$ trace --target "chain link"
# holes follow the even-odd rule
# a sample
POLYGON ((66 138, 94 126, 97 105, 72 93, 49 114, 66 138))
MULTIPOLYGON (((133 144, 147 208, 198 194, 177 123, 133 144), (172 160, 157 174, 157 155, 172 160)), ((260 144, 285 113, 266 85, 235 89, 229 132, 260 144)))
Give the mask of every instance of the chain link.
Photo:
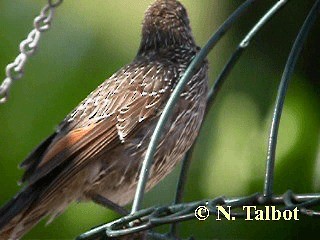
MULTIPOLYGON (((200 206, 206 206, 210 213, 210 215, 218 216, 218 206, 230 206, 230 216, 240 218, 246 218, 249 216, 254 216, 254 211, 249 213, 243 209, 243 206, 268 206, 272 205, 277 206, 279 211, 291 210, 295 208, 298 208, 301 215, 320 217, 320 211, 312 209, 313 207, 316 209, 320 202, 320 194, 309 193, 305 194, 295 194, 289 190, 280 195, 273 195, 269 200, 261 193, 257 193, 243 197, 230 198, 223 196, 217 197, 213 199, 177 204, 166 206, 151 207, 147 209, 140 210, 130 215, 121 218, 109 223, 101 225, 88 231, 78 236, 77 240, 102 239, 122 239, 121 236, 126 236, 129 238, 133 234, 148 230, 165 224, 181 222, 189 220, 196 219, 195 209, 196 209, 200 206)), ((179 238, 174 238, 170 235, 163 235, 162 239, 166 239, 170 240, 179 238)), ((263 210, 265 216, 267 209, 263 210)))
POLYGON ((28 34, 27 38, 20 43, 19 47, 20 53, 12 63, 8 64, 5 71, 6 73, 6 77, 0 86, 0 104, 5 103, 7 100, 11 86, 14 81, 22 78, 24 74, 24 68, 27 61, 30 56, 34 54, 38 46, 41 35, 41 33, 46 31, 50 29, 51 24, 53 17, 56 6, 57 8, 64 0, 48 0, 48 4, 42 9, 39 16, 34 19, 34 29, 28 34))

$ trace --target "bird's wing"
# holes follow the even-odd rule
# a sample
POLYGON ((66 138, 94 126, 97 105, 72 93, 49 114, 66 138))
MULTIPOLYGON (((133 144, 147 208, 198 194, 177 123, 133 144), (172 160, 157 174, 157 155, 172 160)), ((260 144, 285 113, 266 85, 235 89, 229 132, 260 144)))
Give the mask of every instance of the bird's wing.
POLYGON ((164 103, 171 91, 171 86, 177 78, 177 72, 172 64, 165 65, 149 64, 146 66, 139 62, 135 62, 121 69, 109 79, 102 84, 94 91, 63 121, 53 139, 50 138, 37 148, 21 165, 27 169, 21 181, 28 181, 30 185, 54 171, 70 168, 69 172, 76 172, 103 150, 103 152, 126 141, 126 138, 141 126, 145 120, 155 117, 163 107, 164 103))

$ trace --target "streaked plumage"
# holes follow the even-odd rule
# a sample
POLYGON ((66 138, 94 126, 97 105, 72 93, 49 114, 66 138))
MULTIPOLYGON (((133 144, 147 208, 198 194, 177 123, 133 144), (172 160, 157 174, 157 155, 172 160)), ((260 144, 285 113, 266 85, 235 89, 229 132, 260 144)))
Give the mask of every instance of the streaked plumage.
MULTIPOLYGON (((56 132, 34 150, 21 165, 26 170, 22 180, 27 185, 18 195, 0 210, 0 237, 19 238, 42 218, 49 215, 53 218, 60 213, 72 202, 78 200, 91 200, 93 195, 100 195, 122 206, 132 201, 139 174, 139 168, 145 155, 146 149, 160 115, 174 87, 199 49, 195 44, 184 7, 177 0, 157 0, 146 12, 143 24, 141 44, 137 55, 133 62, 125 66, 100 85, 67 116, 59 126, 56 132)), ((151 188, 168 174, 188 150, 197 136, 203 117, 206 103, 207 87, 207 62, 187 84, 167 124, 156 153, 147 188, 151 188)))

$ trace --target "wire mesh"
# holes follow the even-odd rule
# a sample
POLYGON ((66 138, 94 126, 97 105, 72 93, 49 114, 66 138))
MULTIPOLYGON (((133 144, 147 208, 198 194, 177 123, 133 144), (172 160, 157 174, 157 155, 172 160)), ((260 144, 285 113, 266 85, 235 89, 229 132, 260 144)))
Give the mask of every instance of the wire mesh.
POLYGON ((152 164, 154 154, 166 122, 171 114, 172 114, 173 108, 185 86, 187 83, 197 71, 206 57, 217 42, 221 39, 224 34, 232 25, 241 14, 255 1, 249 0, 242 5, 239 10, 234 13, 209 40, 208 42, 201 50, 190 64, 185 73, 179 81, 168 101, 162 113, 152 136, 141 169, 135 197, 134 199, 131 213, 136 212, 140 207, 142 202, 147 180, 149 176, 149 171, 152 164))
MULTIPOLYGON (((137 211, 141 205, 148 173, 146 169, 150 168, 157 142, 156 138, 160 135, 161 129, 155 132, 149 146, 149 150, 142 168, 140 178, 140 187, 138 189, 132 210, 131 215, 127 216, 93 229, 79 236, 78 239, 90 239, 98 237, 96 236, 118 237, 148 230, 160 225, 172 223, 171 233, 162 235, 151 232, 147 233, 154 239, 178 239, 176 236, 177 230, 176 223, 196 218, 194 210, 199 206, 206 206, 209 210, 211 214, 218 215, 217 206, 229 206, 233 209, 231 216, 244 218, 249 215, 240 208, 246 205, 266 206, 268 204, 281 205, 280 211, 290 210, 298 208, 302 214, 310 216, 319 216, 317 211, 308 209, 308 207, 316 206, 320 201, 320 194, 302 194, 296 195, 289 190, 282 195, 274 195, 272 191, 273 187, 273 180, 275 155, 279 125, 285 97, 289 81, 304 42, 319 13, 320 1, 316 1, 309 13, 296 39, 289 56, 284 71, 279 87, 270 133, 266 166, 265 184, 263 194, 257 193, 251 196, 235 198, 218 197, 212 200, 178 204, 181 200, 188 167, 192 153, 192 148, 185 158, 180 176, 175 200, 175 204, 163 207, 154 207, 137 211)), ((225 80, 245 49, 249 46, 250 42, 257 33, 288 1, 286 0, 280 0, 274 4, 249 32, 241 42, 226 64, 211 90, 208 97, 208 109, 213 104, 216 97, 225 80)), ((254 1, 247 1, 240 6, 211 38, 196 58, 190 65, 185 74, 179 82, 182 90, 185 79, 187 81, 191 71, 195 71, 197 64, 202 62, 205 58, 214 44, 210 45, 211 43, 219 40, 225 32, 234 22, 254 1)), ((174 105, 174 99, 178 98, 180 91, 175 89, 167 105, 157 126, 158 129, 163 126, 167 116, 174 105)), ((253 211, 248 214, 254 216, 253 211)))
MULTIPOLYGON (((273 190, 273 183, 276 153, 277 140, 282 110, 290 79, 305 41, 320 11, 320 0, 315 1, 313 6, 299 31, 287 60, 279 86, 271 124, 267 152, 265 179, 263 192, 254 194, 249 196, 232 198, 225 197, 186 203, 182 203, 183 192, 192 154, 193 146, 184 158, 173 205, 168 206, 152 207, 145 209, 141 209, 145 188, 156 147, 164 125, 170 114, 186 83, 198 69, 200 65, 215 45, 233 25, 257 0, 247 0, 226 20, 194 59, 172 94, 163 112, 152 137, 141 170, 140 178, 132 208, 131 214, 103 225, 96 227, 89 231, 80 235, 77 239, 117 238, 123 236, 132 236, 138 233, 149 236, 154 239, 179 239, 177 235, 177 223, 195 218, 194 210, 199 206, 206 206, 213 215, 218 215, 217 206, 231 207, 231 216, 243 218, 248 217, 248 213, 242 207, 246 205, 266 206, 270 204, 280 206, 281 211, 298 208, 301 214, 309 216, 320 216, 320 212, 310 209, 320 204, 320 194, 295 194, 289 190, 281 195, 274 195, 273 190), (172 224, 169 234, 161 234, 149 231, 153 228, 165 224, 172 224)), ((42 9, 41 13, 34 21, 35 28, 31 31, 26 40, 22 41, 20 45, 20 53, 13 63, 9 64, 6 69, 6 78, 0 87, 0 103, 4 103, 7 98, 12 82, 23 77, 23 71, 26 62, 36 49, 42 32, 47 31, 50 27, 55 8, 61 4, 62 0, 55 1, 49 0, 47 5, 42 9)), ((289 0, 279 0, 262 16, 240 43, 217 78, 208 96, 208 105, 207 110, 211 107, 225 81, 244 51, 258 32, 289 0)), ((250 211, 249 215, 253 217, 254 213, 250 211)))
MULTIPOLYGON (((135 213, 93 229, 79 236, 77 239, 94 239, 105 235, 106 233, 108 237, 118 237, 148 230, 161 225, 196 219, 195 211, 198 206, 205 206, 210 210, 210 214, 217 216, 218 214, 217 206, 229 207, 231 208, 230 215, 231 217, 244 218, 252 218, 255 216, 253 212, 248 214, 247 209, 243 209, 243 206, 249 205, 253 206, 266 206, 264 195, 260 193, 256 193, 249 196, 234 198, 220 197, 210 200, 205 200, 180 204, 174 204, 169 206, 153 207, 141 210, 135 213), (130 227, 128 225, 134 221, 136 221, 134 226, 130 227)), ((299 208, 301 214, 309 216, 319 216, 319 212, 307 209, 320 203, 320 194, 301 194, 297 195, 289 191, 288 191, 281 195, 273 195, 270 199, 269 203, 276 206, 280 206, 279 211, 291 210, 297 208, 299 208)), ((168 235, 162 235, 163 238, 170 239, 179 239, 168 235)), ((153 236, 152 232, 148 235, 153 236)))

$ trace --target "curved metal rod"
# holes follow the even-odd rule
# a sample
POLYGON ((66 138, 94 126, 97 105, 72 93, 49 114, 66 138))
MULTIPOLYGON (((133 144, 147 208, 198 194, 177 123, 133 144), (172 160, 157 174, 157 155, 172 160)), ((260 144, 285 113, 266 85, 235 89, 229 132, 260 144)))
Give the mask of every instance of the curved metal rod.
MULTIPOLYGON (((158 142, 163 131, 164 126, 167 121, 168 117, 172 114, 172 110, 180 95, 185 85, 189 81, 199 68, 202 63, 208 54, 215 45, 222 37, 225 33, 234 23, 240 16, 242 12, 241 11, 236 14, 232 15, 233 17, 228 19, 217 31, 215 34, 213 34, 207 43, 200 51, 193 60, 187 69, 185 73, 179 81, 176 87, 170 97, 162 113, 152 136, 144 159, 140 173, 139 180, 135 196, 132 207, 131 213, 133 213, 140 209, 144 195, 145 187, 149 176, 149 172, 153 161, 153 157, 155 153, 158 142)), ((245 3, 249 6, 257 0, 249 0, 245 3)), ((242 9, 243 12, 246 9, 242 9)))
MULTIPOLYGON (((207 106, 206 111, 206 115, 213 104, 216 97, 226 79, 231 71, 246 48, 249 46, 250 42, 262 27, 289 1, 287 0, 281 0, 274 4, 271 8, 267 13, 263 15, 261 19, 254 26, 244 38, 230 58, 220 74, 219 75, 216 80, 208 95, 207 106)), ((181 202, 183 192, 184 188, 183 186, 186 181, 187 176, 187 172, 190 164, 193 147, 188 151, 187 155, 183 161, 182 167, 178 184, 176 196, 174 204, 181 202)), ((172 236, 176 236, 177 227, 177 223, 173 223, 170 232, 172 236)), ((239 7, 240 9, 245 3, 239 7)))
POLYGON ((270 130, 269 141, 267 152, 266 168, 266 172, 264 186, 264 196, 266 201, 269 200, 273 193, 274 170, 275 160, 275 155, 277 143, 278 134, 279 126, 285 98, 290 80, 298 58, 302 49, 304 43, 311 28, 320 12, 320 0, 317 0, 310 11, 300 30, 294 43, 288 58, 281 80, 279 87, 276 101, 273 116, 270 130))
MULTIPOLYGON (((195 144, 193 144, 193 146, 188 151, 183 160, 182 164, 179 178, 175 197, 174 204, 181 203, 182 201, 183 196, 185 188, 185 184, 187 180, 189 170, 191 163, 192 156, 194 149, 195 144)), ((170 232, 169 234, 174 237, 177 235, 178 223, 173 223, 171 226, 170 232)))
MULTIPOLYGON (((179 221, 179 222, 188 220, 195 219, 194 209, 201 205, 206 205, 212 215, 217 215, 217 206, 230 206, 232 210, 230 214, 232 216, 243 218, 247 216, 248 213, 241 208, 244 206, 252 205, 261 206, 266 206, 264 202, 259 200, 264 197, 262 193, 256 193, 248 196, 235 198, 219 197, 206 201, 199 201, 154 208, 147 211, 143 210, 136 213, 135 217, 128 218, 128 216, 105 225, 100 229, 100 233, 106 231, 103 236, 114 237, 118 237, 143 231, 153 228, 160 225, 171 223, 179 221), (135 220, 136 226, 130 226, 129 222, 135 220)), ((272 196, 271 201, 272 205, 279 206, 279 211, 291 210, 297 207, 299 209, 307 207, 316 206, 320 203, 320 194, 302 194, 296 195, 289 191, 283 195, 272 196)), ((93 237, 97 237, 97 235, 83 234, 77 239, 93 239, 93 237)), ((249 212, 250 216, 255 217, 254 212, 249 212)), ((172 239, 172 235, 168 235, 166 239, 172 239)), ((307 214, 306 212, 300 211, 301 214, 307 214)), ((320 215, 314 214, 312 215, 316 217, 320 215)), ((316 211, 310 210, 309 211, 317 213, 316 211)))
POLYGON ((225 80, 242 54, 244 50, 248 47, 251 41, 261 28, 288 2, 288 0, 279 0, 278 2, 271 7, 254 26, 244 38, 241 42, 236 50, 232 55, 222 71, 215 82, 208 96, 208 105, 210 106, 216 98, 217 94, 221 88, 225 80))

